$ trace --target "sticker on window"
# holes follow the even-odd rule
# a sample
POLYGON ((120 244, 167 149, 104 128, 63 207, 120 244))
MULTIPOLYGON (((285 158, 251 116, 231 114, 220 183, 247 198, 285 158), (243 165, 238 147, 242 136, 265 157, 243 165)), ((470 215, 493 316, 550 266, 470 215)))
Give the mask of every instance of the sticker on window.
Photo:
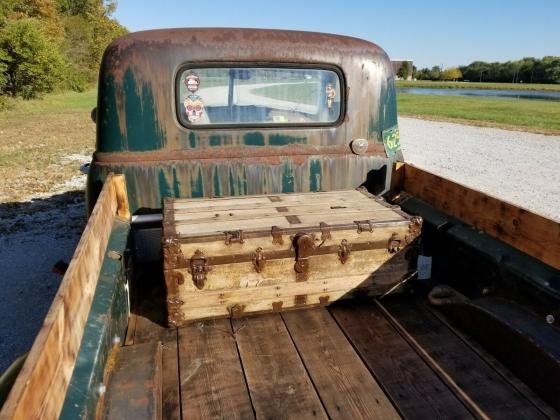
POLYGON ((178 74, 177 105, 179 120, 186 126, 250 125, 255 126, 278 125, 332 125, 341 118, 341 81, 338 73, 332 70, 315 69, 268 68, 211 67, 207 68, 186 69, 178 74))

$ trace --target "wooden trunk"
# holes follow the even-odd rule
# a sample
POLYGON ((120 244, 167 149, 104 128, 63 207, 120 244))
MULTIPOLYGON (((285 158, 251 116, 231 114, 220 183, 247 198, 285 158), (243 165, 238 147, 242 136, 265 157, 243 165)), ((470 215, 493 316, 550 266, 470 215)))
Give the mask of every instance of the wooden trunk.
POLYGON ((359 295, 380 295, 391 289, 414 270, 415 259, 410 244, 420 235, 422 220, 418 217, 411 217, 380 199, 356 190, 209 199, 167 199, 164 203, 164 230, 163 247, 169 324, 177 326, 190 321, 208 318, 237 316, 247 313, 272 311, 326 304, 339 299, 359 295))

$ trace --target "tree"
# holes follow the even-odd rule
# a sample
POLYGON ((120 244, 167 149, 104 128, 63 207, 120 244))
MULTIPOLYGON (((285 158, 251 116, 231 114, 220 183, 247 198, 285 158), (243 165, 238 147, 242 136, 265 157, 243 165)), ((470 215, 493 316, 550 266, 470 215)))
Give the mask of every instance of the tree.
POLYGON ((459 68, 450 68, 443 71, 440 76, 441 80, 450 81, 455 81, 462 78, 462 74, 459 68))
POLYGON ((430 74, 430 80, 440 80, 442 69, 438 66, 434 66, 430 71, 429 76, 430 74))
POLYGON ((36 19, 32 18, 21 19, 9 21, 5 27, 0 31, 0 49, 3 53, 0 57, 0 71, 3 67, 2 77, 5 81, 3 91, 12 96, 20 95, 26 98, 32 98, 42 93, 51 91, 60 85, 60 81, 64 79, 66 68, 65 62, 58 49, 54 48, 40 28, 36 19))
POLYGON ((411 63, 407 61, 403 61, 398 71, 397 72, 397 76, 403 80, 407 80, 412 74, 412 72, 411 63))

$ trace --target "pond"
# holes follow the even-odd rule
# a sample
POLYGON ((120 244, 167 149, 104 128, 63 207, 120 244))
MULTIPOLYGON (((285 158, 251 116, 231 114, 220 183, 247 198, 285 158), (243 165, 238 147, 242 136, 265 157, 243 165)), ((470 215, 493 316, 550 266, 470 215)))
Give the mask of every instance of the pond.
POLYGON ((556 101, 560 101, 560 92, 537 91, 521 90, 489 89, 464 89, 442 88, 397 88, 398 93, 453 96, 472 96, 493 97, 517 99, 543 100, 556 101))

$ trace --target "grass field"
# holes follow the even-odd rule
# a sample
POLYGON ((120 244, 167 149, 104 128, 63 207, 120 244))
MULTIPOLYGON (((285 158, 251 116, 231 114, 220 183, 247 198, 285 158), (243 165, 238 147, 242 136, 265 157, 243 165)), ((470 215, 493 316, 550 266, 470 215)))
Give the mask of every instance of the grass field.
POLYGON ((398 97, 398 110, 400 115, 418 116, 424 118, 449 120, 484 125, 551 134, 560 134, 560 102, 535 100, 526 100, 474 97, 444 96, 412 94, 400 93, 398 97))
POLYGON ((48 95, 41 100, 10 102, 10 109, 0 112, 0 177, 3 181, 0 190, 0 202, 6 202, 26 200, 32 195, 51 191, 79 174, 80 155, 90 156, 94 148, 95 127, 90 118, 90 112, 96 102, 96 90, 91 90, 83 93, 74 92, 48 95))
POLYGON ((560 91, 560 84, 532 84, 508 83, 464 82, 427 81, 426 80, 410 81, 400 80, 396 82, 397 87, 406 88, 442 88, 465 89, 494 89, 517 90, 540 91, 560 91))
POLYGON ((301 83, 279 84, 255 89, 251 93, 271 98, 298 103, 312 105, 316 104, 317 98, 319 94, 319 84, 315 82, 305 82, 301 83))

